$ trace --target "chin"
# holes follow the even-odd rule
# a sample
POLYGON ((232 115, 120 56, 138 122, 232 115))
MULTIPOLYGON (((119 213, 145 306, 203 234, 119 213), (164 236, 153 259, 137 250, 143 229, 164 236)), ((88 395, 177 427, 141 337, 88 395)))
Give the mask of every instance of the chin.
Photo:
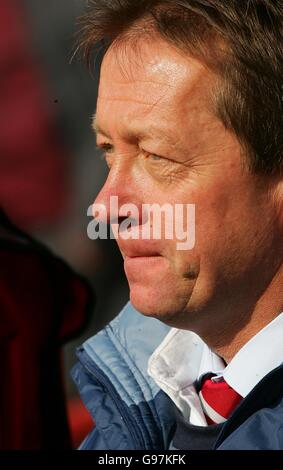
POLYGON ((187 305, 187 301, 184 297, 180 298, 176 295, 172 295, 172 289, 147 287, 135 285, 136 286, 130 287, 130 300, 135 309, 145 316, 153 317, 171 326, 177 326, 179 323, 178 319, 183 313, 187 305))

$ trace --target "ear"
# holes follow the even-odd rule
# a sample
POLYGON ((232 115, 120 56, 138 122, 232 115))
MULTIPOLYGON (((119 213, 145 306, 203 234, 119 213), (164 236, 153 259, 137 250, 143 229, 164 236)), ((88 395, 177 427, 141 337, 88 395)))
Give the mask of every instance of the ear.
POLYGON ((274 184, 272 184, 272 189, 270 190, 271 194, 272 203, 277 215, 277 220, 279 224, 279 230, 281 227, 282 233, 282 237, 283 235, 283 175, 280 175, 282 176, 276 178, 276 180, 274 184))

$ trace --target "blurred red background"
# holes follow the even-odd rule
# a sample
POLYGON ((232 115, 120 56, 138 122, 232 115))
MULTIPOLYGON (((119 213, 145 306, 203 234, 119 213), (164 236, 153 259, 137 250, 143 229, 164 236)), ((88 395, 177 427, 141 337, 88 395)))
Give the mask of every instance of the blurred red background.
POLYGON ((0 53, 1 62, 0 79, 1 106, 0 111, 0 207, 13 223, 13 229, 3 216, 0 226, 1 257, 0 308, 0 338, 2 377, 0 388, 0 448, 61 448, 76 447, 94 424, 84 408, 69 377, 69 371, 75 360, 75 347, 104 326, 119 310, 128 298, 128 288, 123 272, 121 258, 113 241, 92 242, 87 237, 87 208, 93 201, 106 175, 106 168, 95 151, 95 139, 90 127, 91 117, 95 110, 98 70, 94 70, 94 79, 90 77, 85 67, 77 60, 70 63, 74 42, 76 20, 85 6, 84 0, 0 0, 0 26, 1 30, 0 53), (53 275, 47 274, 41 256, 29 238, 16 232, 14 226, 33 236, 51 250, 47 256, 54 269, 53 275), (84 276, 96 294, 95 307, 89 308, 88 291, 77 272, 84 276))

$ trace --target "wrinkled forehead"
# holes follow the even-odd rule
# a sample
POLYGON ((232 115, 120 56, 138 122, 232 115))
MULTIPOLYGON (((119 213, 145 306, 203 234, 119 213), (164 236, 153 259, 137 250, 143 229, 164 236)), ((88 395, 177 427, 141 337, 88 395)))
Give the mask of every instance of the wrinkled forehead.
POLYGON ((145 102, 151 102, 151 96, 154 94, 157 100, 166 92, 168 96, 173 95, 176 97, 185 93, 198 89, 202 86, 207 89, 211 80, 211 73, 202 63, 179 50, 174 46, 168 43, 157 35, 151 37, 145 36, 132 42, 130 41, 114 43, 107 51, 102 62, 99 90, 99 97, 104 98, 119 99, 123 94, 123 97, 131 96, 136 93, 138 88, 139 98, 145 102))

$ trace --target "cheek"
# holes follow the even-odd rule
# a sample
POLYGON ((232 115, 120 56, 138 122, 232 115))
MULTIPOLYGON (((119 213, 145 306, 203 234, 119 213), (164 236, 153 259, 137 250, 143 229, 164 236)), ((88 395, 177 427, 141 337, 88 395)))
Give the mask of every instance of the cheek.
MULTIPOLYGON (((186 231, 189 249, 177 249, 179 239, 176 238, 172 241, 167 241, 167 253, 171 260, 175 274, 187 279, 195 279, 199 276, 200 270, 205 268, 205 263, 212 264, 223 257, 225 251, 230 250, 229 246, 234 244, 233 236, 234 226, 228 223, 227 216, 229 210, 233 212, 228 199, 221 195, 217 196, 216 192, 202 192, 191 192, 188 198, 195 206, 195 216, 182 220, 183 227, 183 235, 186 231), (190 243, 194 237, 194 244, 190 243)), ((184 248, 184 239, 181 244, 184 248)))
POLYGON ((191 256, 198 256, 203 270, 212 273, 216 276, 230 278, 236 277, 249 270, 255 265, 263 252, 268 250, 269 238, 269 231, 268 222, 269 216, 264 207, 261 207, 260 199, 253 196, 246 187, 239 192, 239 188, 231 186, 225 191, 213 191, 209 194, 199 196, 195 195, 196 205, 196 244, 191 256))

